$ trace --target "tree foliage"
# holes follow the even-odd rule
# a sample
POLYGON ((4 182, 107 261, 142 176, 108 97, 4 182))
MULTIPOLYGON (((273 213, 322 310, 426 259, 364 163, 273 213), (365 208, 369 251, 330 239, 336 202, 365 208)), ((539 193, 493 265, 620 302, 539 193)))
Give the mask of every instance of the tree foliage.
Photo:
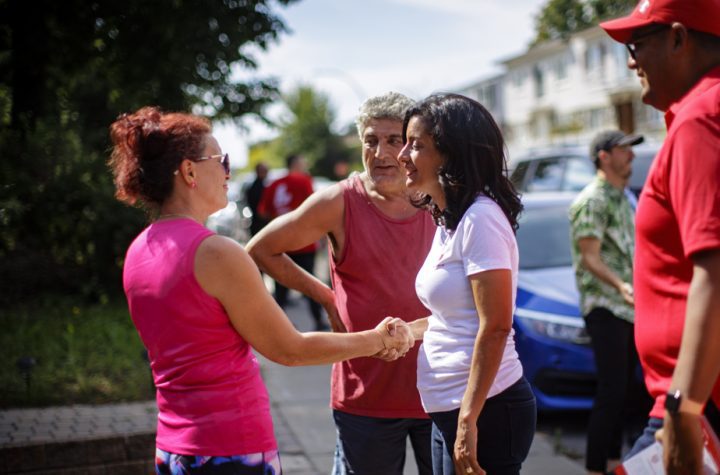
POLYGON ((354 151, 347 147, 340 136, 332 131, 332 125, 335 120, 335 112, 328 97, 309 86, 301 85, 282 97, 289 114, 279 121, 280 134, 275 140, 261 144, 251 152, 251 158, 276 164, 279 159, 284 165, 284 158, 291 154, 303 154, 311 167, 311 173, 335 179, 333 170, 336 163, 341 161, 350 162, 354 151))
POLYGON ((3 156, 0 165, 0 282, 3 291, 1 301, 13 301, 22 293, 50 290, 77 292, 96 297, 120 287, 119 270, 127 244, 145 222, 142 213, 115 202, 111 177, 105 164, 109 151, 108 126, 119 114, 152 104, 167 110, 190 110, 219 119, 237 120, 244 114, 262 115, 262 107, 280 97, 274 78, 255 78, 239 81, 233 79, 257 67, 252 51, 267 48, 287 29, 272 9, 296 0, 220 0, 200 3, 186 0, 65 1, 35 0, 0 0, 0 148, 3 156))
POLYGON ((573 33, 590 27, 605 19, 619 16, 631 9, 635 4, 635 0, 549 0, 535 19, 536 36, 534 42, 536 44, 549 40, 560 39, 566 39, 573 33))

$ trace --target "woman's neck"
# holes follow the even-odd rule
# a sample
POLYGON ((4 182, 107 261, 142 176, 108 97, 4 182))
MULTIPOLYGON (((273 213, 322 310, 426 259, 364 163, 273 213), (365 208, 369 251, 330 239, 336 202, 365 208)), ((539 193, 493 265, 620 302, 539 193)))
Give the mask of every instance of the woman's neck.
POLYGON ((186 218, 191 219, 201 224, 205 223, 206 216, 202 216, 196 211, 187 206, 180 206, 171 203, 167 203, 161 207, 157 220, 162 220, 182 218, 186 218))

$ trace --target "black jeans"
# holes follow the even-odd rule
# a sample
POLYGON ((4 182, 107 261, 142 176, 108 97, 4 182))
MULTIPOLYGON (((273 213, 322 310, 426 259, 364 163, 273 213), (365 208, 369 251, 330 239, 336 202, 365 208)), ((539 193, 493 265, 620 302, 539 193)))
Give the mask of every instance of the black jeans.
POLYGON ((608 459, 621 459, 624 429, 627 423, 636 424, 638 428, 645 426, 652 402, 638 373, 639 362, 634 340, 634 325, 617 317, 607 309, 598 307, 585 316, 586 327, 590 336, 597 369, 598 386, 589 422, 586 455, 586 468, 590 471, 605 472, 608 459))
POLYGON ((337 438, 332 475, 402 475, 404 470, 408 438, 412 446, 419 475, 432 475, 430 447, 431 421, 427 419, 401 418, 382 418, 356 415, 336 410, 332 410, 337 430, 337 438))
MULTIPOLYGON (((310 274, 314 274, 315 252, 310 253, 288 254, 289 257, 300 267, 310 274)), ((303 296, 308 303, 309 308, 315 323, 316 329, 324 329, 329 326, 323 321, 321 305, 316 302, 307 296, 303 296)), ((277 303, 283 308, 287 305, 287 302, 289 289, 275 280, 274 297, 277 303)))
MULTIPOLYGON (((478 464, 490 475, 516 475, 520 473, 521 466, 529 452, 536 428, 536 401, 529 384, 523 377, 500 394, 487 399, 477 422, 478 431, 477 454, 478 464)), ((432 458, 434 475, 454 475, 453 453, 457 430, 459 409, 450 411, 429 414, 433 422, 432 458)))

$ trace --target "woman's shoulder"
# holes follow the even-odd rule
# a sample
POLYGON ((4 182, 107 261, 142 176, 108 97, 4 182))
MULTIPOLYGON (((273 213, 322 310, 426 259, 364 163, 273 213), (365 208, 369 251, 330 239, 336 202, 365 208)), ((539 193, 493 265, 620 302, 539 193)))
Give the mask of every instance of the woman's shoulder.
POLYGON ((479 195, 465 213, 458 226, 467 232, 472 232, 473 228, 485 231, 496 230, 500 232, 508 232, 513 235, 512 229, 508 220, 501 207, 493 200, 485 195, 479 195))
POLYGON ((198 248, 199 258, 209 257, 214 258, 235 258, 245 252, 240 244, 230 238, 213 233, 205 236, 198 248))
POLYGON ((501 208, 494 200, 483 194, 480 194, 469 207, 462 219, 473 220, 481 217, 486 219, 489 218, 496 218, 505 216, 501 208))

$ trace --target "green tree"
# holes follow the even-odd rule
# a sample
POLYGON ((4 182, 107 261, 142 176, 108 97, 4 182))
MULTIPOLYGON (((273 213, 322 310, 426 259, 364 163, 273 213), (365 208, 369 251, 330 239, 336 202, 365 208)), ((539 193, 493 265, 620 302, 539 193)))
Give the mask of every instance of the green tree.
POLYGON ((288 110, 287 116, 279 120, 278 126, 280 131, 279 136, 270 143, 261 143, 261 150, 251 155, 258 160, 262 159, 269 163, 275 163, 279 155, 283 161, 286 156, 299 153, 305 156, 311 167, 311 173, 318 175, 334 178, 334 166, 339 161, 349 162, 352 157, 352 150, 345 145, 341 137, 332 130, 332 124, 335 119, 335 112, 327 96, 306 85, 300 85, 282 98, 288 110))
POLYGON ((594 18, 596 22, 621 16, 629 12, 638 3, 634 0, 589 0, 593 10, 594 18))
POLYGON ((580 31, 596 24, 602 20, 620 15, 631 9, 635 4, 635 0, 549 0, 535 18, 536 35, 533 44, 537 44, 545 41, 559 39, 566 39, 573 33, 580 31))
POLYGON ((111 179, 106 163, 109 147, 108 126, 117 115, 151 104, 170 110, 190 110, 219 119, 237 120, 244 114, 262 115, 263 107, 279 97, 275 78, 234 80, 243 70, 252 71, 257 65, 251 51, 268 48, 287 28, 273 12, 274 7, 286 5, 296 0, 220 0, 196 3, 188 0, 65 1, 37 0, 0 0, 0 149, 3 154, 0 171, 0 303, 17 300, 23 294, 49 290, 80 293, 99 298, 110 289, 120 289, 119 272, 126 246, 146 221, 142 213, 114 201, 111 179))

